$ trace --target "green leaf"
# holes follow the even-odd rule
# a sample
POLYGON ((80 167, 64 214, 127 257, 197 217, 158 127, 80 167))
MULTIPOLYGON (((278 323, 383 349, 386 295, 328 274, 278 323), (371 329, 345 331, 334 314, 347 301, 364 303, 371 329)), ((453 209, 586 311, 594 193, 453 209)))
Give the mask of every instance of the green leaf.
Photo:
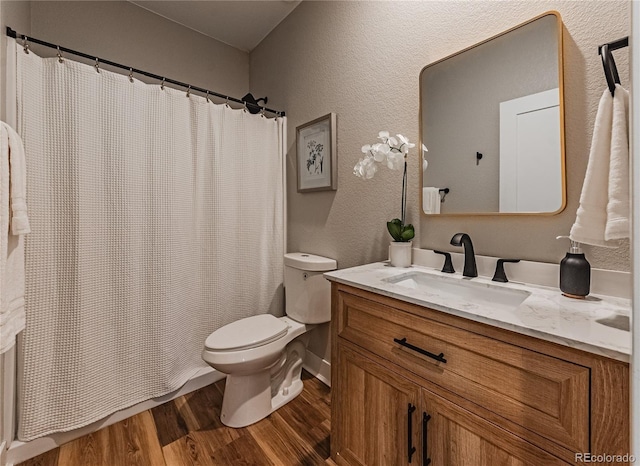
POLYGON ((387 226, 388 230, 394 241, 399 242, 407 242, 414 238, 415 234, 414 227, 412 224, 403 225, 400 219, 397 218, 387 222, 387 226))
POLYGON ((403 231, 403 226, 400 220, 398 219, 394 219, 388 222, 387 223, 387 227, 390 234, 394 240, 395 241, 402 241, 401 239, 402 229, 403 231))
POLYGON ((401 240, 399 241, 407 242, 413 239, 415 235, 415 233, 414 228, 412 224, 407 224, 409 225, 405 225, 402 229, 401 236, 401 240))

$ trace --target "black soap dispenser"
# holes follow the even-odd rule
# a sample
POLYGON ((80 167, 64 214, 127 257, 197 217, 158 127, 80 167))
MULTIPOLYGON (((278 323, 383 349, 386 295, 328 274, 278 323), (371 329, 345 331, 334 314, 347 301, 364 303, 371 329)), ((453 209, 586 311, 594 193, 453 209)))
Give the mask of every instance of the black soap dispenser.
MULTIPOLYGON (((560 289, 565 296, 573 298, 582 299, 588 295, 590 291, 590 274, 591 268, 578 242, 571 240, 571 245, 570 249, 560 263, 560 289)), ((558 236, 557 239, 564 238, 571 239, 567 236, 558 236)))

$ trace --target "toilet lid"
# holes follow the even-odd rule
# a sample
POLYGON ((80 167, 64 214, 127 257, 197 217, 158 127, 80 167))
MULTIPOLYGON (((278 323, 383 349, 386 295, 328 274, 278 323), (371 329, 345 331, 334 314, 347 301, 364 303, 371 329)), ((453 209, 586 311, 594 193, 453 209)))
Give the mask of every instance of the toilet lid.
POLYGON ((284 321, 270 314, 263 314, 238 320, 222 327, 210 334, 205 341, 205 347, 210 350, 218 351, 247 349, 263 345, 272 341, 279 339, 287 333, 288 327, 284 321))

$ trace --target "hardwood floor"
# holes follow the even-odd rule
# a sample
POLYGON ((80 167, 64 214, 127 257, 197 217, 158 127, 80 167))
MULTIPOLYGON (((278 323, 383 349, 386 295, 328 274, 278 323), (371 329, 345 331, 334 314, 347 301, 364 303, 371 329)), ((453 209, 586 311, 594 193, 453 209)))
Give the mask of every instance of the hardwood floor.
POLYGON ((258 423, 241 429, 232 429, 221 424, 219 418, 224 388, 224 380, 70 442, 19 465, 19 466, 203 466, 213 465, 236 466, 245 465, 264 466, 330 465, 335 464, 329 459, 330 409, 330 389, 317 379, 303 371, 304 390, 298 397, 258 423))

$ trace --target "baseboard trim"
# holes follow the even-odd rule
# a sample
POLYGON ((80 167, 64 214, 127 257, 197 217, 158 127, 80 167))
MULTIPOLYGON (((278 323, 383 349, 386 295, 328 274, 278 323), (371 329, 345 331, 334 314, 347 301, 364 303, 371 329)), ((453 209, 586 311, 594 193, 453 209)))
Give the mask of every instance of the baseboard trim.
POLYGON ((308 350, 306 352, 303 368, 330 388, 331 386, 331 363, 321 358, 308 350))
POLYGON ((199 371, 179 389, 166 395, 139 403, 86 426, 72 431, 58 433, 26 442, 14 440, 7 451, 6 466, 13 466, 46 452, 75 439, 91 433, 162 404, 221 380, 225 375, 207 366, 199 371))

